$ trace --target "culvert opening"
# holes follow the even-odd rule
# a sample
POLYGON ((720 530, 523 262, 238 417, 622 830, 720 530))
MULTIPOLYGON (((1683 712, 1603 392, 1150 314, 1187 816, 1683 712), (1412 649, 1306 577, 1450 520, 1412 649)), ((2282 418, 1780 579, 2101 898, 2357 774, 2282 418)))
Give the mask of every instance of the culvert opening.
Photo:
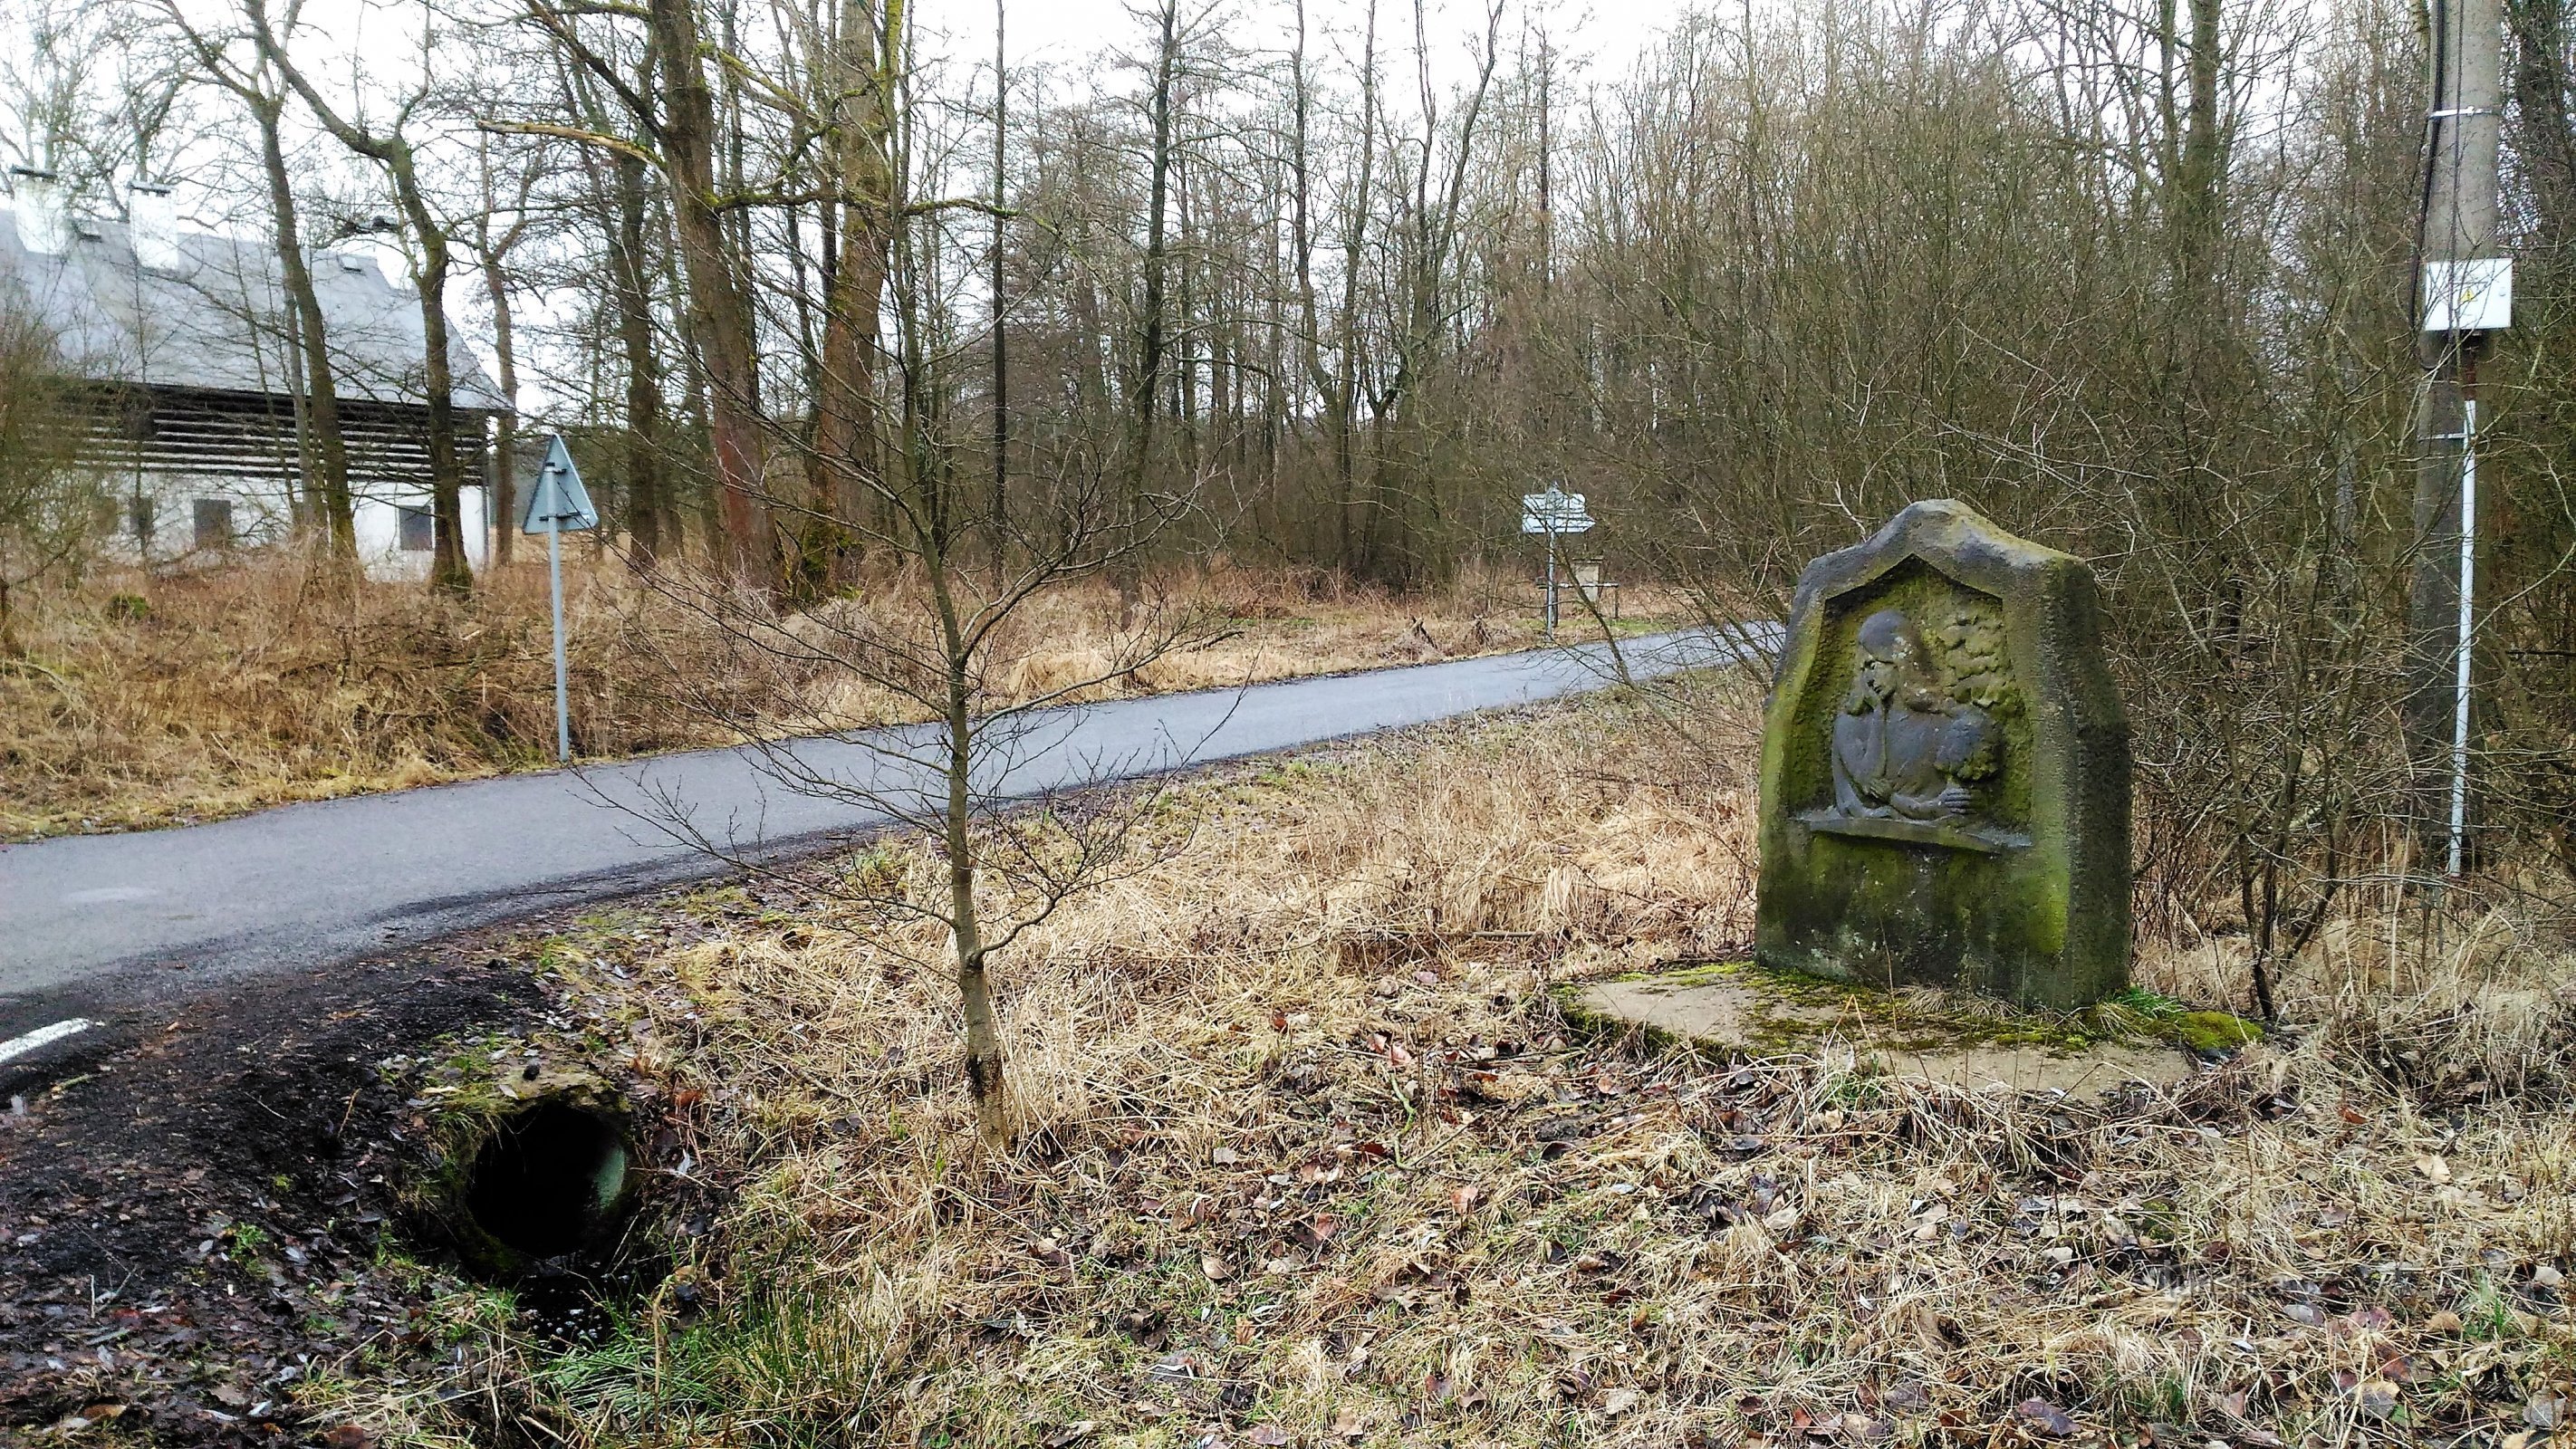
POLYGON ((607 1113, 560 1101, 543 1101, 500 1121, 476 1151, 466 1184, 465 1208, 481 1231, 510 1250, 531 1259, 553 1258, 595 1245, 615 1223, 627 1196, 630 1155, 622 1130, 607 1113))

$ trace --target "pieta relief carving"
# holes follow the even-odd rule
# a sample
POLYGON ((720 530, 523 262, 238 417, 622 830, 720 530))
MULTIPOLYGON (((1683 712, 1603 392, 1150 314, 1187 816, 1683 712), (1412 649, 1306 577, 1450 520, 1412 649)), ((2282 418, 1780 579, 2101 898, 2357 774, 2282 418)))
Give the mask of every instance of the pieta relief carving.
POLYGON ((2125 986, 2129 940, 2129 761, 2126 723, 2100 642, 2096 584, 2083 560, 2012 536, 1953 499, 1912 503, 1868 541, 1814 560, 1800 576, 1765 719, 1756 958, 1771 966, 1870 983, 1957 985, 2060 1010, 2097 1001, 2125 986))
POLYGON ((1992 605, 1965 601, 1931 611, 1937 623, 1927 631, 1904 608, 1880 608, 1864 617, 1854 634, 1852 676, 1831 728, 1832 805, 1801 816, 1812 828, 1984 851, 2021 847, 2028 838, 1993 820, 1989 788, 2002 770, 2006 753, 2002 717, 2019 705, 2005 661, 2001 619, 1992 605))

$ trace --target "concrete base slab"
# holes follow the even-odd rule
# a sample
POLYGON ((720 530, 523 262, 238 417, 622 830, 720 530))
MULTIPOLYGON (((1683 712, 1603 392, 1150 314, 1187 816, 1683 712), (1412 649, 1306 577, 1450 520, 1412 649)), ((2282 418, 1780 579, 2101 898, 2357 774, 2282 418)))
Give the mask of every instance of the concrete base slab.
POLYGON ((1921 987, 1888 992, 1773 973, 1745 962, 1589 983, 1569 992, 1569 1014, 1602 1024, 1642 1027, 1750 1058, 1804 1055, 1839 1047, 1889 1075, 1978 1089, 2053 1092, 2095 1101, 2128 1084, 2166 1085, 2187 1077, 2196 1067, 2194 1054, 2166 1040, 2096 1034, 2081 1017, 2017 1013, 2007 1006, 1921 987))

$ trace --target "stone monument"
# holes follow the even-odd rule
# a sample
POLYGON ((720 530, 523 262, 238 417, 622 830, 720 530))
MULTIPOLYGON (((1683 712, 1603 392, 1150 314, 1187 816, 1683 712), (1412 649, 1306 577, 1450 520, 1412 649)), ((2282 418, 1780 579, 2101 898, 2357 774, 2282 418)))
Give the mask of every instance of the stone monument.
POLYGON ((1763 964, 1864 983, 1957 985, 2032 1006, 2079 1008, 2125 987, 2130 939, 2130 762, 2126 721, 2100 648, 2095 580, 2084 561, 2006 534, 1964 503, 1932 499, 1909 506, 1867 542, 1814 560, 1800 578, 1767 712, 1762 756, 1757 957, 1763 964))

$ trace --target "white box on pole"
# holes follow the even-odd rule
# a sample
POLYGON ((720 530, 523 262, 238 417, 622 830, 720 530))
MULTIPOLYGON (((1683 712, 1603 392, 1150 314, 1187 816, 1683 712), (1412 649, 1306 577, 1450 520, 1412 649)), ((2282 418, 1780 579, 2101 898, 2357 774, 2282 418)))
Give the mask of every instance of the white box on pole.
POLYGON ((2461 260, 2428 260, 2423 264, 2422 330, 2429 333, 2502 331, 2510 327, 2513 293, 2513 264, 2510 258, 2480 258, 2461 260))

